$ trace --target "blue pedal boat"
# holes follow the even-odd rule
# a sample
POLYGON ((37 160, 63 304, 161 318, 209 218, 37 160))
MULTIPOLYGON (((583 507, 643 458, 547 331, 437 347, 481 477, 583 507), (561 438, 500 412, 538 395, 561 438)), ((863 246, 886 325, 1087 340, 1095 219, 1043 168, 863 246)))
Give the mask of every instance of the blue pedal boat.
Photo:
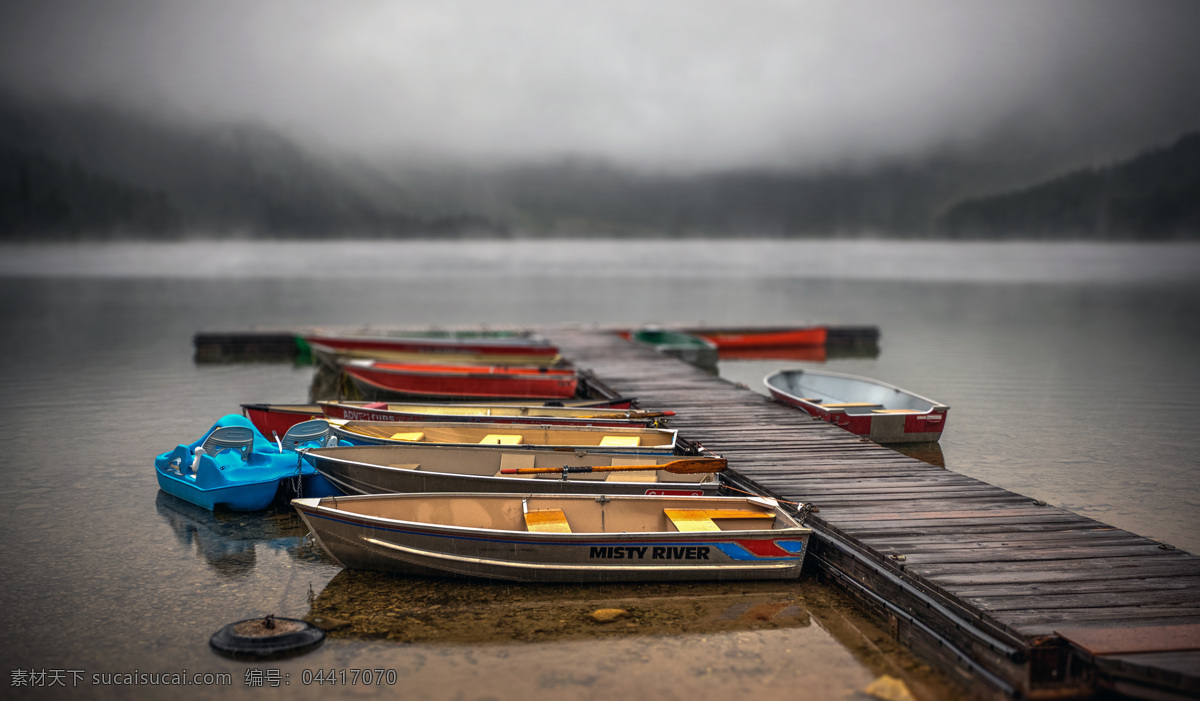
POLYGON ((281 484, 305 496, 320 497, 336 495, 341 493, 298 454, 297 450, 324 446, 330 435, 328 425, 323 419, 303 422, 290 428, 282 438, 267 439, 242 415, 230 414, 221 418, 198 440, 188 445, 181 445, 156 457, 155 468, 160 489, 179 498, 210 510, 220 506, 237 511, 253 511, 265 509, 273 502, 281 484))

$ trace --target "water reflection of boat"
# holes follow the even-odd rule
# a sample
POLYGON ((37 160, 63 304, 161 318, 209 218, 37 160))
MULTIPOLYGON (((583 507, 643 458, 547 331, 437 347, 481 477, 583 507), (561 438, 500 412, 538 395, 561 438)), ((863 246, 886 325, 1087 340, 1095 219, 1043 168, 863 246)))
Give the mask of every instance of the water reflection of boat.
POLYGON ((927 463, 936 467, 946 468, 946 464, 940 442, 921 442, 917 443, 903 443, 893 444, 888 447, 907 456, 927 463))
POLYGON ((878 443, 936 442, 941 436, 949 407, 906 390, 877 380, 832 372, 807 370, 780 370, 766 376, 763 381, 773 398, 838 426, 857 435, 865 436, 878 443))
POLYGON ((681 591, 679 583, 582 584, 570 586, 467 580, 442 580, 432 587, 426 579, 393 576, 375 572, 346 569, 336 574, 314 598, 307 619, 340 629, 333 635, 366 639, 385 639, 416 643, 493 644, 511 641, 537 642, 630 635, 702 635, 762 629, 796 628, 811 625, 809 601, 818 600, 808 588, 819 586, 802 580, 768 580, 750 583, 693 582, 681 591), (588 617, 597 610, 620 610, 628 613, 627 625, 610 625, 598 630, 588 617))
POLYGON ((323 549, 345 568, 439 577, 471 577, 528 582, 586 582, 793 579, 799 577, 811 532, 773 500, 760 497, 691 497, 608 495, 529 495, 440 493, 367 495, 291 501, 323 549))
POLYGON ((303 554, 302 541, 307 530, 292 510, 257 515, 249 520, 244 514, 228 512, 214 512, 179 499, 161 490, 156 497, 156 510, 172 530, 179 545, 184 548, 191 549, 218 573, 230 577, 243 577, 255 568, 257 546, 261 544, 271 549, 303 554))
POLYGON ((628 333, 628 338, 635 342, 651 346, 659 352, 679 359, 714 373, 716 372, 718 360, 718 347, 707 339, 682 331, 653 328, 641 328, 628 333))

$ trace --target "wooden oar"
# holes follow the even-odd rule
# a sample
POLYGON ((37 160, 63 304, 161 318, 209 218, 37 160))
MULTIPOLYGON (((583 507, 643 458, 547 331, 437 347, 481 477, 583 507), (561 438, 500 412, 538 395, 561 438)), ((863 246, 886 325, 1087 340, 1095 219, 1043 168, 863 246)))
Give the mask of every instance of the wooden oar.
POLYGON ((633 471, 642 470, 661 470, 676 474, 716 473, 726 468, 727 462, 724 458, 712 459, 685 458, 671 461, 660 465, 647 464, 636 465, 557 467, 511 468, 500 469, 500 474, 533 474, 566 473, 571 474, 595 472, 633 471))

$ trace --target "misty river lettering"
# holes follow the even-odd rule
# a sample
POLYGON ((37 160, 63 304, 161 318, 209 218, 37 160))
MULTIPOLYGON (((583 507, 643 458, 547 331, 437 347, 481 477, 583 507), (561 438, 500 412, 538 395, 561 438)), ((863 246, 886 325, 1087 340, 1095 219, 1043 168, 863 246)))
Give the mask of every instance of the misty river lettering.
POLYGON ((589 559, 646 559, 649 552, 649 559, 662 560, 708 560, 710 548, 706 546, 591 546, 589 555, 589 559))

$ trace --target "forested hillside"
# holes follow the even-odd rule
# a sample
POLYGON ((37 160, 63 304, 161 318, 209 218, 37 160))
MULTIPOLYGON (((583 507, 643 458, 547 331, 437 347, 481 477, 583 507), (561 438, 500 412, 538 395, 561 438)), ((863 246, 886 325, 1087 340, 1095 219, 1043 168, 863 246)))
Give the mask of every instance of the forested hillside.
POLYGON ((1079 171, 1024 190, 954 204, 966 193, 996 191, 1044 178, 1048 167, 1006 154, 1000 145, 982 146, 975 151, 815 169, 748 169, 705 173, 647 172, 583 157, 519 165, 460 165, 409 162, 392 154, 369 162, 326 153, 257 124, 207 124, 130 112, 100 104, 28 102, 0 94, 0 240, 214 237, 365 238, 560 236, 673 237, 708 236, 1036 238, 1156 239, 1198 236, 1200 226, 1200 134, 1117 166, 1079 171))
POLYGON ((1148 240, 1194 238, 1200 236, 1200 136, 1199 132, 1184 136, 1171 146, 1149 152, 1125 162, 1107 167, 1083 169, 1020 191, 962 202, 949 210, 939 220, 939 230, 958 238, 978 238, 987 237, 1119 239, 1148 240))

